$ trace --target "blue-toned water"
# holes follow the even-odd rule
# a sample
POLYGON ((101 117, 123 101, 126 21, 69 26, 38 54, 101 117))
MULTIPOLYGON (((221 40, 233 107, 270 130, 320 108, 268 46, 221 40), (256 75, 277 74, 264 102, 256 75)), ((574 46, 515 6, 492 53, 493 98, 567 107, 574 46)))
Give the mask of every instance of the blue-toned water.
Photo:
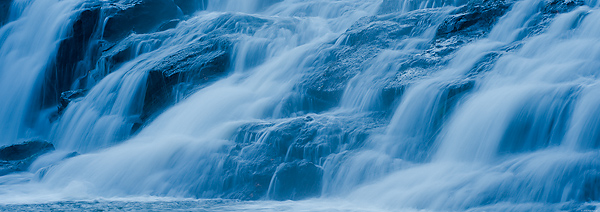
POLYGON ((429 0, 67 0, 14 0, 0 4, 0 57, 0 144, 7 146, 33 140, 48 141, 55 148, 17 159, 5 157, 0 150, 0 210, 85 210, 306 211, 595 211, 600 197, 600 10, 600 2, 593 0, 429 0))

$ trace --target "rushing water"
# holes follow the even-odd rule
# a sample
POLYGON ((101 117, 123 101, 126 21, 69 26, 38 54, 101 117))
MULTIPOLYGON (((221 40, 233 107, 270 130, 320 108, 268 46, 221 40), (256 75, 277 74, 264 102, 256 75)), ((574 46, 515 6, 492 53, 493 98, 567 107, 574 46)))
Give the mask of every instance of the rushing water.
POLYGON ((514 1, 318 0, 192 0, 188 1, 148 0, 143 1, 12 0, 7 21, 0 29, 0 125, 1 144, 8 145, 35 138, 51 141, 57 150, 39 157, 27 170, 0 176, 0 210, 119 210, 272 211, 532 211, 594 211, 600 198, 600 109, 599 89, 600 51, 600 9, 597 1, 527 0, 514 1), (78 94, 67 105, 58 98, 63 94, 78 94), (76 55, 63 53, 70 48, 79 48, 76 55), (79 39, 81 28, 89 39, 79 39))
POLYGON ((1 44, 0 51, 1 76, 0 83, 3 101, 0 105, 0 115, 3 121, 0 128, 0 132, 3 136, 0 143, 7 144, 14 142, 17 138, 26 134, 32 134, 28 127, 39 111, 39 100, 35 98, 40 91, 41 81, 46 66, 54 55, 58 45, 57 41, 66 36, 70 16, 74 15, 73 11, 79 2, 75 0, 71 1, 35 1, 19 0, 12 3, 10 10, 9 17, 12 21, 1 28, 0 33, 1 44))

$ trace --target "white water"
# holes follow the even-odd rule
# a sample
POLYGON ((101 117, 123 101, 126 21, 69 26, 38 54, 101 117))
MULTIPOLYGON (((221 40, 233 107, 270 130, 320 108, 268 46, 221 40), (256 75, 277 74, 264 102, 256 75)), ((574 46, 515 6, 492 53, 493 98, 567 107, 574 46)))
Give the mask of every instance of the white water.
MULTIPOLYGON (((514 204, 497 205, 504 210, 519 210, 536 205, 526 205, 535 202, 566 202, 580 198, 594 187, 586 182, 598 168, 597 138, 595 131, 597 117, 595 112, 598 105, 594 103, 598 96, 590 94, 598 82, 597 74, 599 53, 598 48, 598 9, 584 6, 570 13, 559 15, 544 33, 524 40, 523 45, 519 50, 503 54, 496 63, 494 68, 477 80, 473 91, 460 101, 441 128, 441 133, 433 139, 434 145, 430 151, 433 162, 395 172, 373 185, 364 186, 351 195, 355 200, 395 207, 407 207, 442 209, 451 208, 457 209, 474 207, 488 201, 489 196, 507 196, 506 201, 514 204)), ((516 4, 513 10, 504 17, 491 32, 489 38, 468 45, 461 50, 452 62, 449 70, 444 70, 436 76, 419 83, 407 94, 398 108, 387 133, 401 139, 406 135, 397 132, 415 133, 414 126, 416 120, 429 120, 430 114, 418 116, 418 108, 429 108, 437 106, 443 88, 436 86, 453 78, 458 78, 473 66, 474 58, 480 58, 484 53, 513 41, 519 32, 537 12, 539 1, 524 1, 516 4)), ((432 122, 423 122, 426 126, 432 122)))
POLYGON ((57 1, 53 0, 41 1, 19 0, 13 2, 9 19, 13 21, 0 28, 0 97, 2 101, 0 105, 0 133, 2 137, 0 144, 10 144, 18 142, 17 138, 33 135, 28 129, 35 122, 39 101, 37 97, 41 90, 41 80, 43 79, 46 67, 52 59, 60 41, 67 34, 70 18, 75 15, 73 11, 80 1, 74 0, 57 1))
MULTIPOLYGON (((346 28, 367 12, 361 11, 349 11, 331 20, 320 17, 293 19, 295 25, 289 30, 280 28, 278 20, 249 37, 244 34, 240 46, 247 42, 268 40, 265 63, 250 70, 242 69, 208 87, 204 88, 164 113, 135 137, 121 145, 95 153, 83 155, 51 168, 42 180, 43 184, 55 188, 85 185, 85 193, 107 195, 121 195, 142 194, 187 196, 190 188, 199 183, 208 189, 219 176, 211 176, 211 172, 218 168, 223 156, 213 152, 230 143, 226 139, 235 128, 245 122, 263 118, 280 116, 277 110, 272 111, 289 92, 300 75, 299 70, 313 59, 310 54, 318 45, 332 40, 340 33, 338 27, 346 28)), ((203 15, 180 24, 180 33, 164 42, 163 47, 155 51, 141 56, 105 78, 84 98, 70 105, 55 130, 59 148, 87 151, 108 145, 128 127, 123 125, 130 106, 136 107, 133 88, 144 84, 143 78, 144 68, 150 68, 152 63, 171 52, 194 41, 195 36, 205 34, 205 23, 210 24, 210 19, 218 18, 223 14, 216 12, 203 15)), ((331 11, 339 11, 348 4, 331 4, 331 11)), ((366 9, 376 10, 377 4, 362 3, 366 9)))
MULTIPOLYGON (((540 15, 544 0, 523 0, 515 3, 486 36, 460 47, 446 64, 433 68, 427 73, 412 73, 419 70, 400 70, 410 81, 389 114, 389 121, 367 133, 366 145, 352 147, 353 141, 348 141, 315 165, 323 170, 321 200, 295 203, 281 210, 304 210, 305 205, 334 205, 339 203, 328 198, 337 197, 365 207, 357 210, 383 209, 392 210, 555 210, 569 204, 596 200, 599 160, 597 127, 599 123, 598 74, 600 67, 600 11, 594 1, 553 18, 549 26, 540 33, 527 36, 528 26, 540 15), (472 75, 472 70, 490 53, 501 54, 490 70, 472 75), (450 90, 471 83, 472 87, 454 99, 449 99, 450 90)), ((34 164, 30 173, 0 177, 0 203, 28 203, 130 196, 214 197, 225 191, 221 174, 228 172, 226 161, 230 147, 237 144, 231 138, 238 128, 251 123, 284 123, 305 114, 303 110, 292 113, 287 99, 298 95, 298 87, 328 52, 345 43, 343 33, 361 18, 381 12, 380 1, 286 1, 264 5, 254 1, 230 1, 214 1, 209 9, 178 25, 160 47, 144 52, 103 79, 83 98, 71 103, 59 121, 52 126, 51 136, 60 152, 39 159, 37 164, 56 164, 48 167, 34 164), (267 20, 254 33, 249 29, 236 33, 230 74, 199 90, 167 110, 127 141, 133 121, 139 113, 148 71, 162 59, 195 42, 197 37, 211 33, 213 23, 229 14, 267 20), (82 155, 61 161, 65 151, 78 150, 82 155)), ((410 16, 422 10, 432 13, 431 24, 422 26, 362 63, 360 73, 349 80, 336 108, 309 116, 334 122, 340 117, 344 125, 387 110, 381 103, 384 89, 411 55, 422 53, 434 39, 437 27, 455 7, 429 8, 460 4, 464 2, 429 1, 416 5, 416 1, 400 1, 397 11, 410 16)), ((16 124, 24 120, 36 81, 36 75, 22 81, 30 83, 27 91, 18 95, 21 112, 11 111, 13 104, 0 108, 8 116, 0 118, 16 124)), ((49 52, 37 58, 40 73, 56 45, 57 36, 45 41, 49 52)), ((241 151, 259 151, 253 146, 268 145, 269 132, 241 151)), ((13 49, 20 49, 5 42, 0 50, 0 60, 7 61, 13 49)), ((20 19, 6 25, 1 36, 9 38, 17 32, 7 30, 17 25, 20 19)), ((323 129, 315 136, 334 136, 347 133, 323 129)), ((19 132, 24 123, 2 128, 8 133, 19 132)), ((0 70, 6 75, 16 63, 0 70)), ((332 208, 342 210, 353 207, 342 205, 332 208)), ((251 210, 246 205, 233 210, 251 210)), ((67 14, 76 4, 59 14, 67 14)), ((291 159, 291 146, 285 160, 291 159)))

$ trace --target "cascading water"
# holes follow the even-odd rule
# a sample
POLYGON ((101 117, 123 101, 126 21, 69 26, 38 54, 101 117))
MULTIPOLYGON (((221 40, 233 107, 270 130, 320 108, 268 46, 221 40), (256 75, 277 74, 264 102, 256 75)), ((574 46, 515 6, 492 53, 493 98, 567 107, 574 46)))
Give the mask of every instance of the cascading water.
POLYGON ((0 88, 3 143, 7 145, 33 138, 50 141, 56 150, 30 142, 22 145, 45 150, 22 157, 0 151, 0 208, 7 210, 74 210, 78 208, 118 210, 281 210, 508 211, 572 211, 595 210, 600 198, 600 165, 598 123, 597 72, 600 68, 600 9, 597 1, 528 0, 515 1, 313 0, 268 0, 262 1, 214 0, 71 1, 12 1, 5 23, 0 30, 0 88))
POLYGON ((63 1, 34 1, 21 0, 13 2, 8 16, 11 21, 0 29, 0 81, 2 101, 0 105, 0 117, 2 121, 0 128, 2 139, 0 143, 5 144, 17 143, 19 137, 36 135, 28 129, 37 122, 36 117, 40 109, 38 97, 45 69, 52 59, 58 46, 58 42, 67 34, 69 23, 69 18, 74 15, 73 11, 80 1, 75 0, 63 1))

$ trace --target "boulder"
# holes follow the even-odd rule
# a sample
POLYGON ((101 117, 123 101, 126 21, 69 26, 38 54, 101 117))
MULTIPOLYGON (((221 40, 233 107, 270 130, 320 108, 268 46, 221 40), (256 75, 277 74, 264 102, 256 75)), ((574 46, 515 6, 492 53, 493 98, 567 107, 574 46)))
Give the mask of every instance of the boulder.
POLYGON ((12 173, 12 172, 25 171, 37 157, 46 153, 54 150, 54 146, 50 143, 43 141, 28 141, 21 144, 17 144, 3 147, 0 148, 0 176, 12 173))
POLYGON ((60 98, 58 106, 58 113, 60 114, 65 110, 69 103, 76 99, 83 97, 87 92, 89 90, 85 89, 76 89, 78 90, 73 90, 62 92, 60 98))
MULTIPOLYGON (((146 120, 156 112, 171 104, 176 99, 172 98, 175 86, 184 86, 188 85, 192 87, 200 86, 219 77, 224 75, 229 68, 231 57, 231 45, 230 41, 222 37, 205 37, 192 44, 163 59, 158 66, 151 69, 148 74, 147 85, 143 109, 142 120, 146 120)), ((179 91, 187 90, 184 88, 179 91)))
POLYGON ((132 32, 140 34, 150 32, 157 29, 164 22, 181 17, 181 13, 178 7, 173 0, 130 0, 120 4, 116 5, 111 8, 106 9, 106 12, 110 14, 107 19, 105 24, 103 38, 109 41, 116 41, 123 38, 132 32))
MULTIPOLYGON (((138 49, 146 44, 152 43, 151 41, 155 42, 151 50, 158 48, 163 40, 171 34, 168 33, 151 33, 147 34, 142 34, 130 36, 121 40, 117 43, 106 43, 100 50, 102 55, 97 59, 97 68, 90 72, 90 77, 99 80, 109 74, 116 70, 123 64, 135 58, 138 53, 138 49)), ((172 22, 166 22, 167 25, 172 22)))
POLYGON ((54 150, 54 146, 50 143, 45 141, 37 141, 28 141, 21 144, 17 144, 4 147, 0 148, 0 160, 7 161, 11 161, 22 160, 27 159, 32 157, 36 157, 47 152, 54 150))
POLYGON ((450 37, 457 35, 472 36, 480 36, 490 31, 491 27, 507 12, 512 2, 501 0, 494 0, 490 1, 486 0, 477 0, 475 1, 471 1, 467 4, 454 11, 452 15, 444 20, 437 30, 436 38, 447 39, 450 37))

